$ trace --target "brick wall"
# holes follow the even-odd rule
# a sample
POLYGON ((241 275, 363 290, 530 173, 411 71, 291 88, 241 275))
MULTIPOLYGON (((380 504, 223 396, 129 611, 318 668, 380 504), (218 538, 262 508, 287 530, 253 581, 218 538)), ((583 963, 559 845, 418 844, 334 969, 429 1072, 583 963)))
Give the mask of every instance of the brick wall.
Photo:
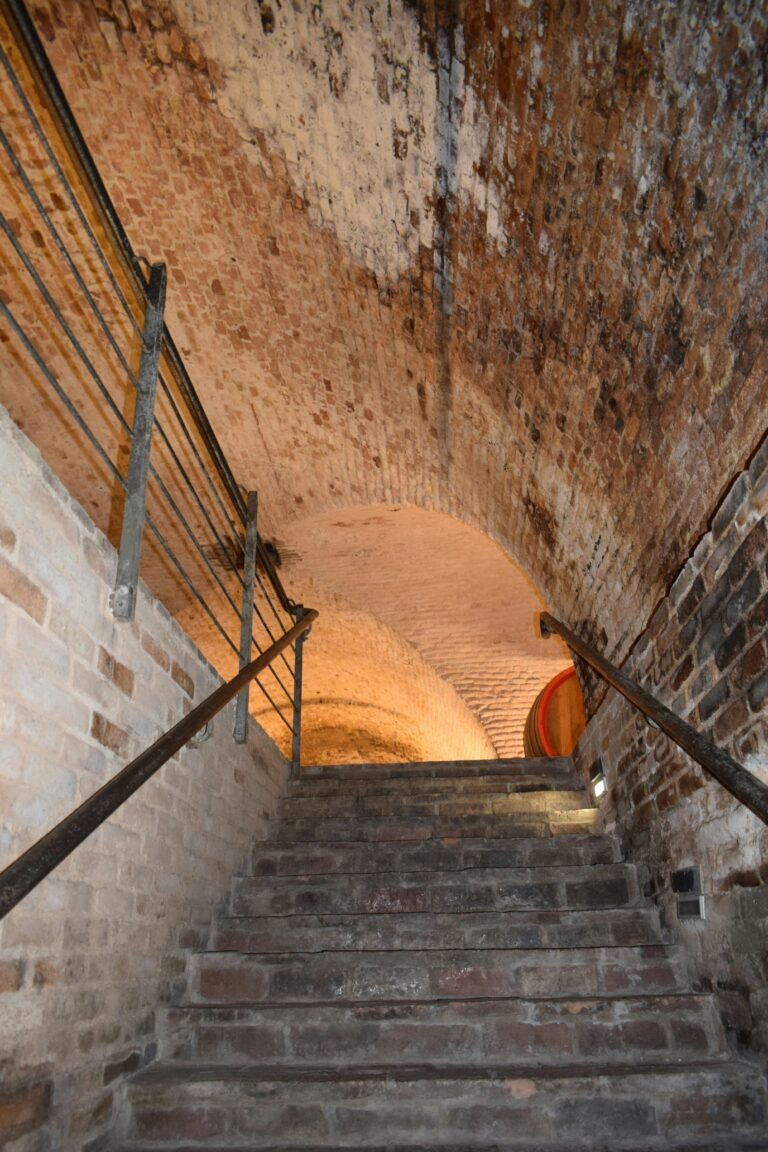
MULTIPOLYGON (((137 250, 169 266, 169 323, 239 481, 261 492, 264 530, 273 534, 293 521, 373 504, 410 504, 449 513, 486 532, 532 577, 553 611, 622 659, 712 514, 724 485, 760 437, 754 417, 765 396, 768 172, 757 147, 764 104, 765 5, 755 0, 736 5, 488 3, 429 3, 270 5, 274 26, 251 0, 156 3, 152 0, 35 0, 34 15, 53 61, 137 250)), ((14 401, 32 429, 36 392, 19 370, 14 401)), ((87 489, 72 453, 66 487, 87 489)), ((57 428, 51 453, 61 458, 57 428)))
MULTIPOLYGON (((76 1149, 109 1124, 121 1078, 152 1057, 155 1045, 154 1007, 170 997, 184 972, 185 948, 198 944, 254 836, 272 811, 285 781, 286 763, 253 723, 245 747, 232 742, 232 705, 214 721, 213 735, 196 750, 186 747, 0 924, 0 1145, 11 1150, 76 1149)), ((32 447, 0 408, 0 867, 11 861, 215 687, 220 679, 162 607, 142 589, 134 623, 116 624, 107 607, 116 555, 48 470, 32 447)))
MULTIPOLYGON (((601 755, 610 785, 603 804, 608 823, 619 831, 631 855, 647 868, 647 881, 662 903, 670 922, 683 934, 698 975, 733 993, 751 986, 757 1041, 768 1049, 768 925, 766 898, 768 891, 768 828, 711 780, 663 734, 650 728, 629 704, 611 690, 591 721, 577 751, 584 771, 601 755), (701 867, 708 917, 701 923, 679 925, 669 883, 670 871, 696 863, 701 867)), ((768 440, 764 440, 751 462, 730 487, 706 532, 626 660, 624 670, 655 693, 666 704, 768 783, 768 440)))

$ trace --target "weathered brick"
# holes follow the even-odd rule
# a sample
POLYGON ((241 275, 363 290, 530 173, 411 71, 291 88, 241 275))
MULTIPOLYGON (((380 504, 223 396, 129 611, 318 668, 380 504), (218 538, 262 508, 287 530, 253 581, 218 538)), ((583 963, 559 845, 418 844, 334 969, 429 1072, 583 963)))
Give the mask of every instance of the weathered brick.
POLYGON ((753 569, 757 569, 761 560, 768 552, 768 525, 764 518, 759 520, 733 557, 727 569, 727 579, 731 588, 738 588, 743 582, 753 569))
POLYGON ((210 1139, 224 1134, 228 1127, 228 1113, 226 1109, 202 1103, 200 1106, 178 1106, 167 1109, 142 1109, 137 1120, 137 1134, 141 1140, 186 1139, 198 1141, 202 1139, 210 1139))
POLYGON ((41 959, 36 961, 34 965, 33 979, 33 983, 36 988, 41 988, 52 985, 58 984, 60 980, 60 970, 57 962, 50 960, 41 959))
POLYGON ((99 649, 98 666, 100 671, 106 677, 123 693, 128 696, 132 696, 134 687, 134 672, 118 660, 102 646, 99 649))
POLYGON ((700 721, 707 721, 722 705, 729 698, 729 685, 724 678, 717 682, 714 686, 700 702, 698 706, 698 713, 700 721))
POLYGON ((761 599, 750 611, 747 620, 748 635, 750 639, 768 630, 768 591, 761 599))
POLYGON ((749 709, 744 699, 736 699, 716 719, 713 730, 715 741, 720 742, 726 742, 746 724, 749 718, 749 709))
MULTIPOLYGON (((726 631, 718 605, 717 613, 709 621, 702 633, 697 646, 697 655, 699 663, 703 664, 720 646, 726 640, 726 631)), ((722 588, 728 590, 723 583, 722 588)))
POLYGON ((142 1053, 134 1049, 123 1056, 104 1065, 102 1076, 103 1085, 108 1085, 115 1080, 129 1075, 137 1070, 142 1064, 142 1053))
POLYGON ((194 682, 178 661, 174 660, 171 667, 171 674, 173 679, 183 690, 190 699, 194 699, 195 691, 194 682))
POLYGON ((746 688, 758 677, 760 673, 768 664, 768 637, 760 639, 741 655, 735 668, 731 670, 730 679, 736 688, 746 688))
POLYGON ((743 651, 746 640, 746 628, 741 622, 716 650, 715 655, 715 662, 718 669, 722 671, 728 667, 743 651))
POLYGON ((692 653, 687 653, 682 662, 675 670, 670 680, 670 685, 673 691, 678 691, 690 676, 694 668, 694 662, 692 653))
POLYGON ((654 1020, 638 1020, 625 1022, 619 1027, 619 1034, 622 1043, 628 1049, 640 1049, 648 1051, 661 1051, 668 1047, 666 1032, 662 1022, 654 1020))
POLYGON ((167 652, 161 647, 150 633, 142 630, 141 640, 144 650, 148 653, 158 666, 166 672, 170 670, 171 664, 170 658, 167 652))
POLYGON ((119 756, 126 756, 129 745, 129 737, 126 731, 104 717, 100 713, 94 712, 92 716, 91 729, 91 735, 100 743, 119 756))
POLYGON ((34 1082, 28 1083, 0 1085, 0 1131, 8 1142, 38 1130, 47 1122, 51 1108, 51 1084, 47 1083, 34 1082))
POLYGON ((4 993, 17 991, 22 985, 25 973, 26 965, 23 960, 11 960, 9 961, 0 961, 0 994, 4 993))
POLYGON ((742 585, 729 599, 724 610, 724 623, 727 628, 731 628, 744 618, 747 612, 757 600, 761 591, 761 584, 760 573, 756 570, 752 570, 742 585))
POLYGON ((46 615, 48 604, 48 599, 39 587, 13 564, 4 557, 0 557, 0 594, 19 607, 39 624, 43 623, 46 615))
POLYGON ((751 485, 749 476, 746 472, 741 474, 731 488, 714 517, 712 525, 713 538, 717 541, 728 530, 737 513, 743 506, 749 494, 751 485))
POLYGON ((768 667, 754 682, 750 688, 748 694, 749 705, 753 712, 759 713, 763 707, 765 702, 768 697, 768 667))

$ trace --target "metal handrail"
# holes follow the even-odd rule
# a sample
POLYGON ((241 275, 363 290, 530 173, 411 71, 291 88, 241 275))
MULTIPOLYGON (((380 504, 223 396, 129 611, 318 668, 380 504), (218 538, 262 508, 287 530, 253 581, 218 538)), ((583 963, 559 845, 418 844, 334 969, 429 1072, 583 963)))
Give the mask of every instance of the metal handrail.
POLYGON ((255 660, 244 667, 237 675, 217 689, 142 753, 0 873, 0 920, 46 877, 80 844, 155 773, 287 647, 306 633, 319 614, 315 609, 304 609, 298 622, 255 660))
MULTIPOLYGON (((110 238, 126 275, 143 308, 147 305, 149 282, 147 274, 129 239, 46 53, 32 20, 22 0, 0 0, 0 8, 13 32, 48 111, 58 128, 102 226, 110 238)), ((221 481, 243 525, 247 522, 245 501, 168 328, 164 323, 162 339, 168 362, 182 397, 221 481)), ((284 611, 295 617, 296 605, 288 596, 263 541, 259 538, 257 548, 260 561, 284 611)))
POLYGON ((715 779, 736 799, 752 811, 760 819, 768 825, 768 787, 745 768, 663 704, 655 697, 598 654, 595 649, 575 635, 568 627, 546 612, 539 615, 539 625, 542 639, 554 633, 560 635, 567 645, 590 665, 606 682, 617 690, 715 779))

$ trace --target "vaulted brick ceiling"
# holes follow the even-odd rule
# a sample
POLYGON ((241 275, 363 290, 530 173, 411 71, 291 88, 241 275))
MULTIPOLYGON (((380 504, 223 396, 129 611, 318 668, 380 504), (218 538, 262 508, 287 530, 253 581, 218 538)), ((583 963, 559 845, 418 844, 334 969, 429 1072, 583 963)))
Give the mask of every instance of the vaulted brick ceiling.
MULTIPOLYGON (((414 505, 452 515, 492 537, 527 574, 555 612, 621 657, 701 532, 728 480, 757 443, 768 413, 766 362, 766 12, 762 3, 479 2, 180 0, 158 6, 136 0, 39 0, 33 14, 136 249, 169 265, 169 323, 240 481, 261 493, 262 525, 279 540, 350 506, 414 505)), ((297 595, 306 576, 298 565, 292 575, 297 595)))

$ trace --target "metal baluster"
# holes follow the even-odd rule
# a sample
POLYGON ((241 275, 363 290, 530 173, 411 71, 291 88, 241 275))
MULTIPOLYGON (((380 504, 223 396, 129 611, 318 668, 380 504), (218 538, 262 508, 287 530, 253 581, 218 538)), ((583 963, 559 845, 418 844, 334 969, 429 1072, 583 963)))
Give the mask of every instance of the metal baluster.
MULTIPOLYGON (((248 492, 247 499, 246 534, 244 560, 240 647, 240 668, 247 666, 251 662, 255 579, 258 537, 257 531, 258 497, 257 492, 248 492)), ((234 735, 235 743, 244 744, 247 739, 250 683, 243 688, 236 701, 234 735)))
MULTIPOLYGON (((308 628, 298 636, 295 643, 294 689, 292 750, 290 778, 295 779, 299 775, 301 759, 301 729, 302 695, 303 645, 310 629, 308 628)), ((303 605, 297 605, 295 611, 296 622, 300 623, 304 618, 305 612, 303 605)))
POLYGON ((145 317, 140 364, 137 382, 137 393, 119 553, 115 585, 112 597, 112 610, 116 620, 131 621, 134 615, 139 572, 139 565, 145 517, 147 484, 159 361, 163 338, 167 270, 164 264, 152 264, 147 294, 148 303, 145 317))

